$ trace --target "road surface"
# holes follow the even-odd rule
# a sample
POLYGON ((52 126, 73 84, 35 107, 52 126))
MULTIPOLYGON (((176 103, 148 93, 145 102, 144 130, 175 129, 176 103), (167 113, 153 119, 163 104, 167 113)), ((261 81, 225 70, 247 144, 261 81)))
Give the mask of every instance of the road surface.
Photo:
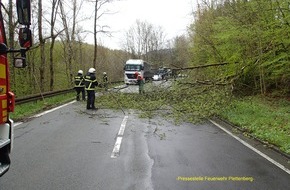
MULTIPOLYGON (((15 127, 15 134, 14 149, 11 156, 12 164, 10 169, 0 180, 0 190, 7 190, 134 190, 240 190, 285 190, 290 188, 290 176, 287 170, 282 169, 249 148, 211 122, 195 125, 188 123, 175 124, 168 118, 161 118, 157 116, 152 119, 140 118, 137 110, 126 110, 125 114, 120 111, 101 109, 94 111, 86 111, 84 102, 74 102, 29 120, 15 127)), ((286 159, 279 157, 274 157, 282 162, 286 159)))

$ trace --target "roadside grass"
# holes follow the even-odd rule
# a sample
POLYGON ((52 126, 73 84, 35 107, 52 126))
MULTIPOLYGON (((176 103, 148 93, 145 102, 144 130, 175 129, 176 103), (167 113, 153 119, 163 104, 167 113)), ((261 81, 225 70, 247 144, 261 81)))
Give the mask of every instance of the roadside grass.
POLYGON ((14 112, 13 113, 12 112, 10 117, 15 121, 19 121, 25 119, 38 113, 42 111, 50 109, 56 107, 73 100, 75 99, 75 93, 71 92, 63 95, 47 98, 43 99, 45 100, 40 100, 32 102, 16 105, 14 112))
POLYGON ((276 146, 288 154, 290 154, 290 101, 283 99, 275 99, 258 96, 253 97, 247 97, 233 100, 229 106, 228 106, 220 112, 220 116, 231 123, 235 125, 240 127, 248 133, 252 134, 255 137, 267 143, 272 144, 276 146))

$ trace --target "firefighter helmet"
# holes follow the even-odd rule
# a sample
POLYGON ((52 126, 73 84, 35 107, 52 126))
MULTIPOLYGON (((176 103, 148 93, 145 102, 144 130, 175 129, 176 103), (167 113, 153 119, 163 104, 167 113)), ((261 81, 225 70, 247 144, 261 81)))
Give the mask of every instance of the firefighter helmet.
POLYGON ((103 75, 106 75, 106 72, 103 72, 103 75))
POLYGON ((97 71, 93 68, 91 68, 87 71, 90 73, 95 73, 97 71))
POLYGON ((79 69, 78 74, 83 74, 83 72, 84 71, 80 70, 79 69))

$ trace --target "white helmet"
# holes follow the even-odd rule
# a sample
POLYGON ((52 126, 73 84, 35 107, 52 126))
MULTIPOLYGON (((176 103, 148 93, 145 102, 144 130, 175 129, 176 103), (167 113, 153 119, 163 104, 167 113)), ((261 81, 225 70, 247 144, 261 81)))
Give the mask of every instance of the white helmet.
POLYGON ((103 72, 103 75, 106 75, 106 72, 103 72))
POLYGON ((87 71, 90 73, 95 73, 97 71, 93 68, 91 68, 87 71))
POLYGON ((83 74, 83 72, 84 71, 80 70, 79 69, 78 74, 83 74))

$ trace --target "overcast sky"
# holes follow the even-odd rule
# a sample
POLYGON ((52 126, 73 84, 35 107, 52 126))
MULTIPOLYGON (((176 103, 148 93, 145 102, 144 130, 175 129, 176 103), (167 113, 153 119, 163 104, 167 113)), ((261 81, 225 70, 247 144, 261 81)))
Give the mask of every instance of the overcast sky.
MULTIPOLYGON (((106 37, 102 37, 101 40, 102 45, 114 49, 121 49, 121 44, 124 39, 125 32, 132 26, 136 25, 136 20, 145 21, 156 26, 161 26, 168 39, 174 38, 175 36, 183 34, 186 32, 186 27, 193 21, 192 11, 196 9, 194 5, 196 1, 194 0, 121 0, 110 5, 110 9, 118 13, 111 15, 106 15, 101 19, 105 22, 111 27, 110 30, 115 32, 111 38, 106 37)), ((92 41, 92 37, 87 37, 87 41, 92 41)), ((90 28, 90 25, 86 26, 90 28)))
MULTIPOLYGON (((113 12, 117 13, 109 15, 104 15, 100 21, 105 24, 110 26, 110 31, 114 31, 112 32, 113 37, 109 38, 102 35, 98 42, 105 46, 114 49, 122 49, 122 41, 124 41, 125 36, 125 32, 129 30, 131 27, 136 25, 136 20, 145 21, 157 27, 162 26, 164 34, 166 34, 167 39, 171 39, 179 35, 186 33, 186 29, 188 25, 192 23, 193 19, 192 13, 196 8, 196 4, 197 0, 119 0, 115 0, 113 3, 107 4, 109 9, 113 12)), ((94 4, 85 3, 80 15, 88 15, 92 16, 92 19, 80 24, 82 24, 83 29, 93 32, 93 18, 94 4)), ((89 34, 86 38, 86 42, 93 44, 93 34, 89 34)), ((2 0, 2 2, 8 2, 8 0, 2 0)))

